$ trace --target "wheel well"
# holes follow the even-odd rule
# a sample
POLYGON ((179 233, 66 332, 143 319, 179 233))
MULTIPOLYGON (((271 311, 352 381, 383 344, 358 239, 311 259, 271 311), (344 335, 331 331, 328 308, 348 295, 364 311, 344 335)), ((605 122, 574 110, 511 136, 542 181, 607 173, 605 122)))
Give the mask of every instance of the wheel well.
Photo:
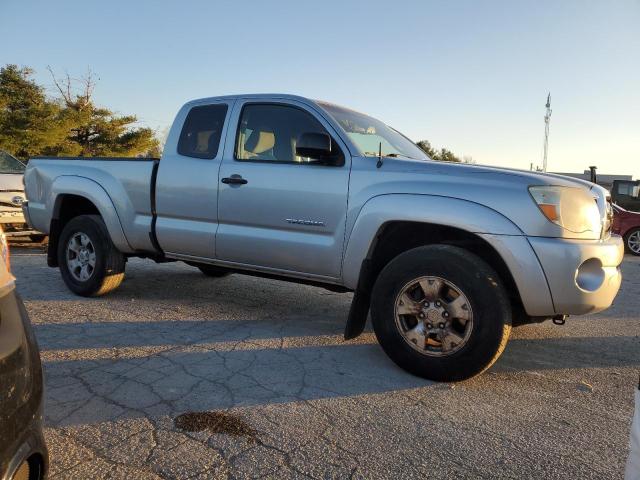
POLYGON ((526 322, 526 314, 523 307, 519 291, 507 265, 497 251, 486 241, 477 235, 458 228, 440 225, 414 222, 390 222, 381 227, 370 249, 368 256, 368 278, 366 284, 373 286, 377 277, 383 268, 396 256, 410 249, 425 245, 436 244, 445 244, 457 246, 473 253, 481 258, 495 270, 504 284, 511 301, 514 319, 514 323, 526 322))
POLYGON ((44 458, 40 453, 35 453, 28 458, 27 461, 29 463, 30 471, 29 480, 41 480, 45 478, 45 470, 46 466, 44 458))
POLYGON ((47 258, 49 267, 58 267, 57 254, 57 249, 59 236, 66 224, 72 219, 80 215, 89 214, 94 214, 101 215, 96 206, 88 199, 78 195, 66 194, 58 197, 54 208, 50 226, 48 253, 47 258))
POLYGON ((68 223, 68 221, 77 216, 85 214, 100 214, 96 206, 91 201, 84 197, 78 195, 66 194, 68 195, 63 195, 58 198, 53 213, 53 218, 59 220, 61 228, 68 223))

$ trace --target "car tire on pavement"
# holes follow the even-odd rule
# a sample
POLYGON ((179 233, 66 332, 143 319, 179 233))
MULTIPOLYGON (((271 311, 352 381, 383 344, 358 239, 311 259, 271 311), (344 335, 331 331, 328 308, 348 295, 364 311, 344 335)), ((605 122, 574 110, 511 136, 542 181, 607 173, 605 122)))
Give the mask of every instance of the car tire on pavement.
POLYGON ((63 229, 59 238, 57 255, 60 270, 64 281, 70 290, 81 296, 101 296, 113 290, 119 286, 124 278, 126 260, 123 254, 117 250, 112 241, 102 218, 98 215, 80 215, 70 220, 63 229))
POLYGON ((634 228, 625 234, 624 239, 626 250, 633 255, 640 256, 640 228, 634 228))
POLYGON ((372 292, 371 315, 375 334, 387 355, 402 368, 415 375, 437 381, 459 381, 479 374, 490 367, 499 357, 507 343, 511 328, 511 308, 509 299, 501 280, 493 269, 479 257, 464 249, 448 245, 429 245, 415 248, 400 254, 385 266, 378 277, 372 292))

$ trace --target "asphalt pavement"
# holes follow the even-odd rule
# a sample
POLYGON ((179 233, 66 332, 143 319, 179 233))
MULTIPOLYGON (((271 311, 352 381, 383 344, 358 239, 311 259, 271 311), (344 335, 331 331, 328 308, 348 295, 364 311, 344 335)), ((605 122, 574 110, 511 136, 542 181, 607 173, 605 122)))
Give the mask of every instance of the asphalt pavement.
POLYGON ((384 354, 370 330, 353 342, 341 339, 351 297, 308 286, 236 275, 215 280, 182 263, 161 264, 135 259, 128 262, 126 280, 119 289, 105 297, 89 299, 74 296, 65 287, 57 270, 48 268, 41 250, 16 248, 12 253, 12 268, 38 337, 46 378, 46 436, 51 456, 51 478, 57 479, 362 478, 622 478, 628 447, 629 426, 633 410, 633 390, 640 372, 640 258, 625 257, 623 287, 613 307, 600 314, 569 319, 564 327, 547 323, 516 328, 502 358, 484 375, 458 384, 440 384, 413 377, 395 366, 384 354))

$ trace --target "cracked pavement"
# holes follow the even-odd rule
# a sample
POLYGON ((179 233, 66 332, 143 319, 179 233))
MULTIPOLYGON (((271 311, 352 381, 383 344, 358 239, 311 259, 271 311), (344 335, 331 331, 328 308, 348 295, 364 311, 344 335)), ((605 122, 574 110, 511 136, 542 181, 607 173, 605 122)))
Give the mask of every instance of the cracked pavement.
POLYGON ((640 291, 640 259, 626 257, 623 268, 626 279, 613 308, 598 315, 570 319, 563 328, 547 323, 515 328, 503 357, 485 375, 454 385, 433 383, 412 376, 397 368, 384 354, 369 329, 355 341, 343 342, 342 333, 352 295, 332 293, 319 288, 236 275, 220 279, 208 278, 184 263, 159 264, 134 258, 127 264, 127 277, 120 288, 106 297, 85 300, 67 291, 57 269, 47 268, 45 256, 34 250, 15 249, 12 258, 13 271, 39 340, 46 380, 45 433, 51 460, 50 479, 69 479, 366 478, 621 478, 627 454, 629 429, 640 364, 640 328, 638 302, 640 291), (232 435, 207 430, 188 432, 175 427, 174 419, 185 412, 228 412, 254 434, 232 435))

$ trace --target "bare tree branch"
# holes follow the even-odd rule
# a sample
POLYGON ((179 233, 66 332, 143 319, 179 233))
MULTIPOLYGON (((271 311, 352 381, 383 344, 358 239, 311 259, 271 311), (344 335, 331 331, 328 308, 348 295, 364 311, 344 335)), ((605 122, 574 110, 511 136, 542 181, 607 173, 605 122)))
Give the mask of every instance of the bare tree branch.
POLYGON ((70 78, 68 72, 67 75, 66 88, 65 90, 57 79, 51 67, 48 64, 47 69, 51 75, 54 84, 59 91, 67 105, 71 105, 72 101, 70 89, 70 78))
POLYGON ((80 79, 72 78, 68 72, 66 72, 64 82, 57 79, 51 67, 47 65, 47 69, 50 73, 54 83, 61 95, 67 106, 76 110, 81 111, 91 104, 93 94, 96 84, 95 77, 91 69, 87 66, 87 74, 80 79), (75 94, 73 87, 75 83, 81 84, 81 93, 75 94))

